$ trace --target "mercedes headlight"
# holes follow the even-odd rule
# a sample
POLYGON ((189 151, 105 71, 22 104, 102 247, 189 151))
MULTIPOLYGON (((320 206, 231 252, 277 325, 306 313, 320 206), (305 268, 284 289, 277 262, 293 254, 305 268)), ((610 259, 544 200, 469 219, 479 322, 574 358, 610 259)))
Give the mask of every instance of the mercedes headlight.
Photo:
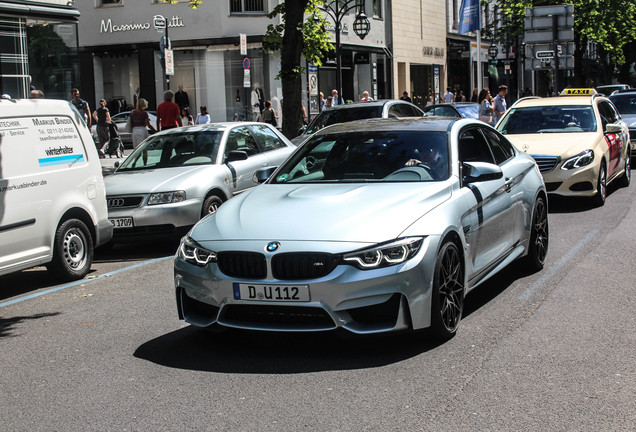
POLYGON ((181 202, 186 200, 186 195, 185 191, 173 191, 169 192, 152 193, 149 198, 148 205, 168 204, 171 203, 181 202))
POLYGON ((407 237, 389 243, 378 245, 374 247, 345 254, 343 258, 345 263, 353 265, 362 270, 367 270, 396 265, 404 262, 413 257, 419 250, 423 241, 423 237, 407 237))
POLYGON ((191 264, 202 267, 211 262, 216 262, 216 252, 208 250, 202 247, 191 238, 188 235, 182 238, 178 251, 178 254, 180 258, 191 264))
POLYGON ((594 154, 593 150, 587 150, 565 161, 561 168, 563 170, 577 169, 592 163, 594 159, 594 154))

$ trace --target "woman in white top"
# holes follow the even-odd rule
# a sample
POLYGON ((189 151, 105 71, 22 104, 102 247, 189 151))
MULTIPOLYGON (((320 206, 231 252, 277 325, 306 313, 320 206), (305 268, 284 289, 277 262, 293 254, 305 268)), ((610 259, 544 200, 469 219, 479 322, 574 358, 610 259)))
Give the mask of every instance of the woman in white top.
POLYGON ((211 122, 211 119, 210 115, 207 111, 207 107, 205 106, 201 106, 200 108, 200 112, 197 116, 195 121, 194 124, 207 124, 211 122))

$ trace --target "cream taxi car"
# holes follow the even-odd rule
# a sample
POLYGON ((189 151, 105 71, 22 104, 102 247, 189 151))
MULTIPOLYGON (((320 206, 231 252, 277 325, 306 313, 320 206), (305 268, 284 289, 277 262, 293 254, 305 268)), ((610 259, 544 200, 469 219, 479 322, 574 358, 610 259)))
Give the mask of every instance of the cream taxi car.
POLYGON ((616 180, 621 186, 628 186, 631 178, 629 129, 610 100, 598 94, 592 89, 565 89, 560 96, 545 98, 531 97, 523 98, 514 103, 498 123, 496 129, 507 137, 516 148, 531 155, 536 161, 544 178, 548 192, 557 195, 591 197, 595 205, 603 205, 606 198, 607 184, 616 180))

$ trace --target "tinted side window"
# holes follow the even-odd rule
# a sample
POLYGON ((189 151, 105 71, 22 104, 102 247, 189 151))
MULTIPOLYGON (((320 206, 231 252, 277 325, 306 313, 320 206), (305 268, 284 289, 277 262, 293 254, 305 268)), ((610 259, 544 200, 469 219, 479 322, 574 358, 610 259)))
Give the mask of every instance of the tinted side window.
POLYGON ((258 141, 261 147, 265 152, 273 150, 280 148, 286 147, 286 146, 275 133, 269 127, 265 126, 258 125, 256 126, 249 126, 258 141))
POLYGON ((494 160, 488 145, 484 137, 480 132, 478 128, 474 128, 463 131, 460 135, 459 142, 459 158, 460 162, 481 162, 494 163, 494 160))
POLYGON ((603 129, 609 123, 613 123, 617 121, 617 118, 615 117, 615 113, 608 103, 604 101, 599 101, 598 105, 599 113, 601 117, 603 125, 603 129))
POLYGON ((260 151, 255 139, 247 128, 242 126, 243 127, 236 127, 229 132, 225 151, 225 156, 227 157, 230 151, 235 150, 245 151, 250 156, 259 153, 260 151))
POLYGON ((388 118, 402 117, 403 116, 402 113, 401 113, 398 105, 394 104, 389 107, 388 116, 388 118))
POLYGON ((396 105, 400 106, 399 107, 400 112, 401 112, 404 117, 409 117, 420 116, 422 115, 411 106, 407 104, 401 103, 396 105))
POLYGON ((494 132, 488 129, 484 129, 482 130, 490 146, 492 152, 495 158, 496 163, 500 164, 511 158, 514 154, 514 150, 512 146, 505 138, 498 135, 494 132))

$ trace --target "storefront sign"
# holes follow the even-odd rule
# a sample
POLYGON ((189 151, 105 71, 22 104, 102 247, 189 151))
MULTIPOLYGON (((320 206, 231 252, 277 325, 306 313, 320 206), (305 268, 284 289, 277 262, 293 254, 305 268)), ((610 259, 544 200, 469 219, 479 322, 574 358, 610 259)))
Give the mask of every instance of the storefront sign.
MULTIPOLYGON (((149 22, 137 22, 131 21, 127 23, 118 24, 113 22, 110 18, 106 20, 101 20, 100 33, 112 33, 133 31, 146 30, 150 30, 153 25, 149 22)), ((182 16, 173 16, 172 18, 167 20, 167 28, 185 27, 182 16)))
POLYGON ((239 36, 240 42, 239 40, 240 46, 240 54, 243 55, 247 55, 247 41, 246 39, 247 35, 243 33, 242 32, 239 36))
POLYGON ((429 46, 424 46, 422 49, 422 55, 424 56, 443 57, 444 55, 444 48, 433 47, 429 46))

